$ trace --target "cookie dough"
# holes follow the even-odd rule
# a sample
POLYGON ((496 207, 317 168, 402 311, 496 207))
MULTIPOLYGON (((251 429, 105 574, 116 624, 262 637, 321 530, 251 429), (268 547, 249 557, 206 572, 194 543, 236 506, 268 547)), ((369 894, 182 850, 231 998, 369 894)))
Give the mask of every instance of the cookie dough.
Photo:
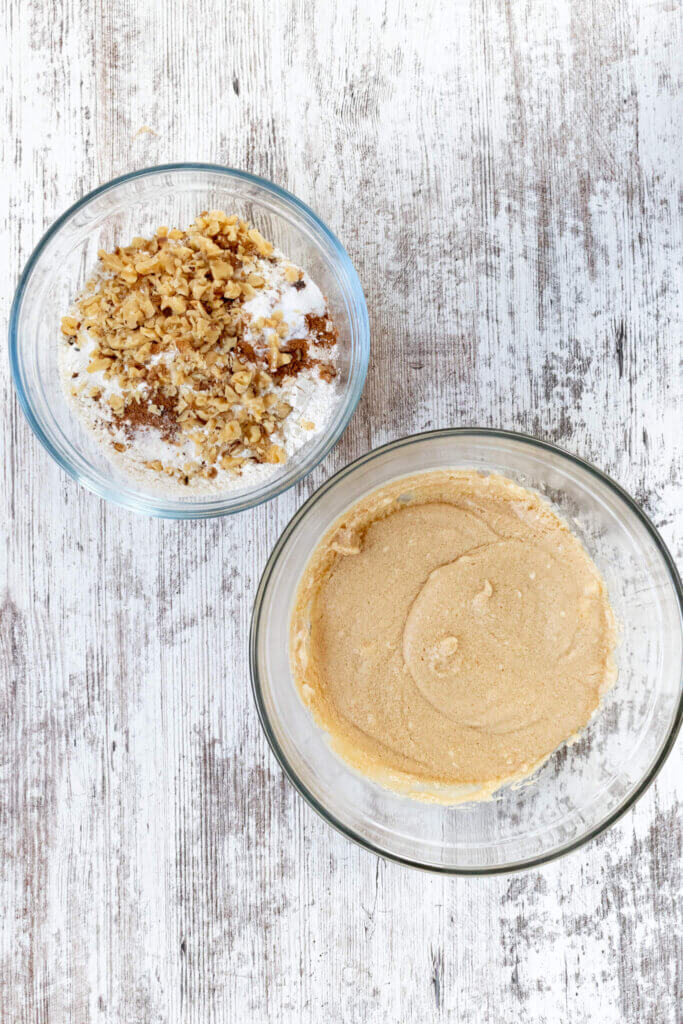
POLYGON ((389 786, 418 797, 452 800, 487 797, 504 783, 527 776, 563 742, 575 736, 588 722, 614 678, 615 622, 603 580, 583 546, 542 497, 501 476, 441 470, 401 479, 370 493, 347 512, 319 542, 302 576, 291 622, 290 647, 292 671, 302 697, 340 755, 360 771, 389 786))

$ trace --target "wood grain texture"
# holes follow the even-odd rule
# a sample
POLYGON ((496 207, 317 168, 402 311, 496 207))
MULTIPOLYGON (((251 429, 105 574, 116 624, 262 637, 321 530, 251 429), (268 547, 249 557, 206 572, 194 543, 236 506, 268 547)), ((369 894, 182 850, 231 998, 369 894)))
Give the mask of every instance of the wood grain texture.
POLYGON ((2 168, 5 314, 19 272, 44 229, 85 190, 132 168, 180 159, 218 161, 270 177, 308 202, 343 240, 362 277, 371 317, 373 354, 365 395, 341 444, 305 483, 276 502, 225 522, 151 522, 105 505, 65 477, 34 440, 14 398, 5 361, 0 370, 4 473, 0 557, 0 1018, 4 1024, 384 1022, 675 1024, 681 995, 681 884, 680 754, 674 753, 654 786, 616 827, 586 848, 537 872, 482 880, 433 878, 379 861, 326 828, 286 784, 260 730, 249 692, 246 640, 252 598, 268 552, 294 509, 332 472, 379 442, 432 426, 478 424, 520 429, 555 441, 602 466, 637 497, 680 559, 682 479, 681 156, 683 9, 677 0, 524 0, 272 2, 218 4, 209 0, 8 0, 2 7, 4 37, 2 168))

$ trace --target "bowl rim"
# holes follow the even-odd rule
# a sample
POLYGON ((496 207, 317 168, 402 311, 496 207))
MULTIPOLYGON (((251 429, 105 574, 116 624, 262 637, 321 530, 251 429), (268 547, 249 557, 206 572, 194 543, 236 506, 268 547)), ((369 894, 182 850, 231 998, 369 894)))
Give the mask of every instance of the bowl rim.
MULTIPOLYGON (((235 168, 203 162, 176 162, 142 168, 116 177, 88 192, 65 210, 45 231, 31 253, 19 278, 11 306, 8 329, 8 345, 11 374, 19 404, 33 432, 53 460, 75 481, 100 498, 131 511, 156 518, 183 520, 218 518, 255 508, 278 497, 309 475, 331 451, 343 435, 363 393, 369 364, 370 330, 368 310, 359 276, 346 250, 337 237, 307 204, 285 189, 263 177, 235 168), (176 171, 189 171, 217 173, 229 179, 256 184, 294 209, 329 241, 354 298, 358 322, 360 361, 344 412, 335 430, 327 436, 314 461, 291 479, 256 499, 249 499, 249 491, 223 508, 195 506, 168 508, 161 497, 158 502, 145 496, 136 497, 116 488, 110 488, 82 472, 58 451, 36 416, 24 385, 19 350, 19 319, 25 291, 32 272, 46 245, 75 213, 95 198, 129 181, 176 171)), ((220 503, 221 499, 217 496, 214 503, 220 503)))
POLYGON ((339 820, 310 792, 289 763, 271 728, 262 695, 257 656, 257 647, 263 598, 280 555, 299 522, 313 505, 334 486, 361 466, 393 450, 432 438, 463 437, 490 437, 516 442, 560 455, 605 483, 638 517, 654 542, 665 563, 677 598, 681 628, 683 632, 683 585, 674 561, 658 530, 632 497, 612 478, 589 462, 554 444, 524 433, 493 428, 459 427, 446 428, 406 435, 371 450, 348 464, 330 477, 297 510, 284 528, 268 559, 260 579, 253 605, 249 643, 249 657, 252 692, 260 722, 272 752, 292 785, 309 805, 324 821, 338 832, 367 851, 389 861, 426 872, 443 875, 480 876, 507 874, 540 866, 564 856, 585 845, 610 828, 638 801, 658 775, 675 744, 683 719, 683 663, 678 705, 666 738, 650 770, 635 787, 631 794, 609 814, 582 836, 547 853, 502 865, 479 867, 453 867, 424 863, 388 851, 362 836, 339 820))

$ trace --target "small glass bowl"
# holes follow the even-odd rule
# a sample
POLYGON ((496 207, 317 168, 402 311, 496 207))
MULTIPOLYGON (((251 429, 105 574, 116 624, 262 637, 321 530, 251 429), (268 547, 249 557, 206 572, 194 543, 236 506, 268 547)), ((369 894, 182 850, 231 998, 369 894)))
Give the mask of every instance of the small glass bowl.
POLYGON ((39 440, 63 469, 97 495, 136 511, 169 518, 205 518, 245 510, 278 495, 308 474, 329 452, 343 433, 363 391, 369 356, 369 321, 360 281, 343 246, 307 206, 278 186, 244 172, 213 165, 183 163, 149 168, 120 177, 86 195, 55 222, 36 247, 19 282, 10 316, 9 345, 11 366, 20 404, 39 440), (66 402, 58 373, 58 345, 61 321, 97 263, 97 250, 129 242, 135 236, 152 234, 159 225, 186 226, 204 209, 224 209, 248 220, 284 254, 307 271, 325 294, 339 332, 338 359, 338 400, 326 427, 261 484, 210 496, 173 498, 131 479, 112 462, 66 402))
POLYGON ((656 529, 622 489, 594 467, 552 445, 522 435, 483 429, 450 429, 408 437, 370 452, 336 474, 314 493, 286 527, 267 563, 256 597, 251 630, 250 653, 253 690, 261 722, 276 757, 299 792, 328 823, 369 850, 402 863, 446 873, 489 874, 538 865, 578 847, 614 823, 654 779, 673 746, 683 713, 683 595, 677 570, 656 529), (432 469, 465 467, 502 474, 545 496, 582 541, 604 577, 621 630, 617 653, 618 679, 578 742, 564 745, 523 785, 503 787, 492 800, 456 805, 431 804, 391 792, 356 772, 335 754, 299 696, 289 668, 288 631, 296 589, 307 560, 320 537, 343 512, 365 494, 396 478, 432 469))

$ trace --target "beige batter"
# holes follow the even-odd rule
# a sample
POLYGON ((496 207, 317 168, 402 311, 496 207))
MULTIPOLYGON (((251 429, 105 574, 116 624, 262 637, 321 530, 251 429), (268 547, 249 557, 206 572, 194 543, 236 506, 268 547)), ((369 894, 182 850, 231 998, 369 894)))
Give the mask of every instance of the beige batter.
POLYGON ((299 587, 290 636, 292 669, 302 696, 340 755, 363 773, 414 796, 451 800, 488 796, 502 784, 529 775, 559 744, 576 735, 587 723, 614 679, 615 623, 603 581, 584 548, 542 498, 503 477, 467 471, 436 471, 398 480, 371 493, 353 507, 328 532, 312 554, 299 587))

